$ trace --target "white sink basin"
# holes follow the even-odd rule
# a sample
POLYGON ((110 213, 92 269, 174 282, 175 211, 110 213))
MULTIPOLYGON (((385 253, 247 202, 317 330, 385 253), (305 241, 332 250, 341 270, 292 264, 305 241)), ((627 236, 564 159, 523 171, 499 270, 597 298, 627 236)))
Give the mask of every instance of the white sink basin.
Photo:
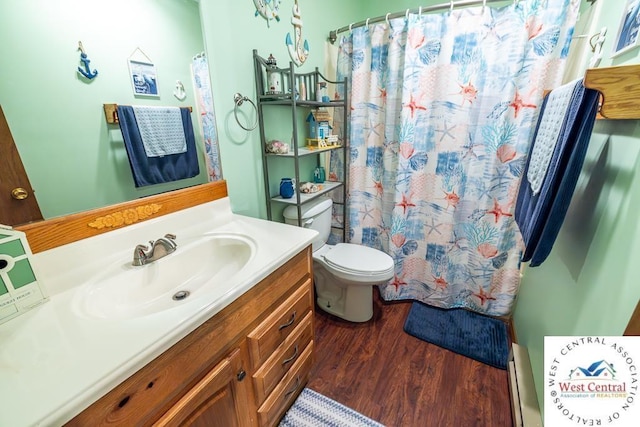
POLYGON ((179 236, 177 240, 178 247, 176 251, 158 260, 142 266, 132 266, 133 247, 127 257, 122 258, 91 279, 79 289, 74 299, 74 306, 82 315, 94 318, 109 319, 124 319, 144 316, 173 308, 205 295, 224 295, 234 284, 234 279, 238 274, 252 259, 256 250, 256 243, 246 235, 226 233, 205 235, 187 242, 181 242, 179 236))

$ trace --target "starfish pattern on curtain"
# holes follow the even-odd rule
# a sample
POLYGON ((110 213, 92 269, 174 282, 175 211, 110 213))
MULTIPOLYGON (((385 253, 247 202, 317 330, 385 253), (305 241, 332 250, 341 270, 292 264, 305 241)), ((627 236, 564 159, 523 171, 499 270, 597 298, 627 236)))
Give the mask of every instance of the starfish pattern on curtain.
MULTIPOLYGON (((395 259, 395 277, 387 284, 379 286, 384 300, 413 299, 443 308, 464 307, 482 313, 499 316, 511 314, 519 286, 522 243, 513 215, 517 192, 544 90, 559 86, 579 7, 577 0, 524 0, 501 8, 475 7, 437 14, 413 15, 355 29, 342 40, 338 60, 338 80, 348 76, 350 84, 350 133, 348 201, 349 241, 384 250, 395 259)), ((340 178, 340 158, 333 152, 330 173, 340 178)))

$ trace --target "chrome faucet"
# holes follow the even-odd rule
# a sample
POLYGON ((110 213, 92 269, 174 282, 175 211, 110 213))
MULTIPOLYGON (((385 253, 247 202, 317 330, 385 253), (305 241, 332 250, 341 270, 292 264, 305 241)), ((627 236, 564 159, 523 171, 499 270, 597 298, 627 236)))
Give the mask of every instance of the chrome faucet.
POLYGON ((167 234, 165 236, 154 241, 149 242, 150 247, 142 244, 137 245, 134 250, 132 266, 141 266, 157 260, 175 251, 177 247, 175 240, 177 235, 167 234))

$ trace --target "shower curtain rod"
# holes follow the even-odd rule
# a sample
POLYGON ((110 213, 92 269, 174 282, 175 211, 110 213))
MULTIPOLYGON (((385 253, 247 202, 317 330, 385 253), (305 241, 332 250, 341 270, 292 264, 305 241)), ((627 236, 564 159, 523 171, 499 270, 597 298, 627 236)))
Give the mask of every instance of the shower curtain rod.
MULTIPOLYGON (((409 13, 422 13, 448 9, 453 10, 453 8, 463 6, 469 6, 479 4, 487 4, 499 2, 504 2, 507 0, 463 0, 461 1, 448 1, 450 2, 424 7, 407 9, 404 11, 391 13, 373 18, 369 18, 365 20, 361 21, 330 31, 329 36, 329 41, 333 44, 337 39, 337 34, 342 32, 349 31, 354 28, 364 26, 373 23, 379 22, 404 16, 408 16, 409 13)), ((586 0, 590 3, 593 3, 597 0, 586 0)), ((518 3, 521 0, 513 0, 514 3, 518 3)))
MULTIPOLYGON (((448 2, 430 6, 407 9, 404 11, 391 13, 373 18, 369 18, 365 20, 355 23, 330 31, 329 36, 329 41, 333 44, 337 39, 337 34, 342 32, 349 31, 354 28, 361 27, 369 24, 406 16, 410 13, 422 13, 448 9, 453 10, 453 8, 463 6, 469 6, 479 4, 487 4, 499 2, 505 2, 505 0, 463 0, 461 1, 450 1, 448 2)), ((512 0, 516 3, 520 0, 512 0)))

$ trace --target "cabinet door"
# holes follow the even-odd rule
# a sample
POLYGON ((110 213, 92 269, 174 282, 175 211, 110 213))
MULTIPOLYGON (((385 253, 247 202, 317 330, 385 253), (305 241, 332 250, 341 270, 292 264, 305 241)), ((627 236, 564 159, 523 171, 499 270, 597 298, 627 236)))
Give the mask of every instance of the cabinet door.
POLYGON ((250 408, 246 407, 246 395, 243 389, 249 382, 244 380, 245 373, 233 368, 242 366, 240 349, 236 349, 216 366, 163 416, 153 426, 162 426, 243 427, 251 424, 250 408))

